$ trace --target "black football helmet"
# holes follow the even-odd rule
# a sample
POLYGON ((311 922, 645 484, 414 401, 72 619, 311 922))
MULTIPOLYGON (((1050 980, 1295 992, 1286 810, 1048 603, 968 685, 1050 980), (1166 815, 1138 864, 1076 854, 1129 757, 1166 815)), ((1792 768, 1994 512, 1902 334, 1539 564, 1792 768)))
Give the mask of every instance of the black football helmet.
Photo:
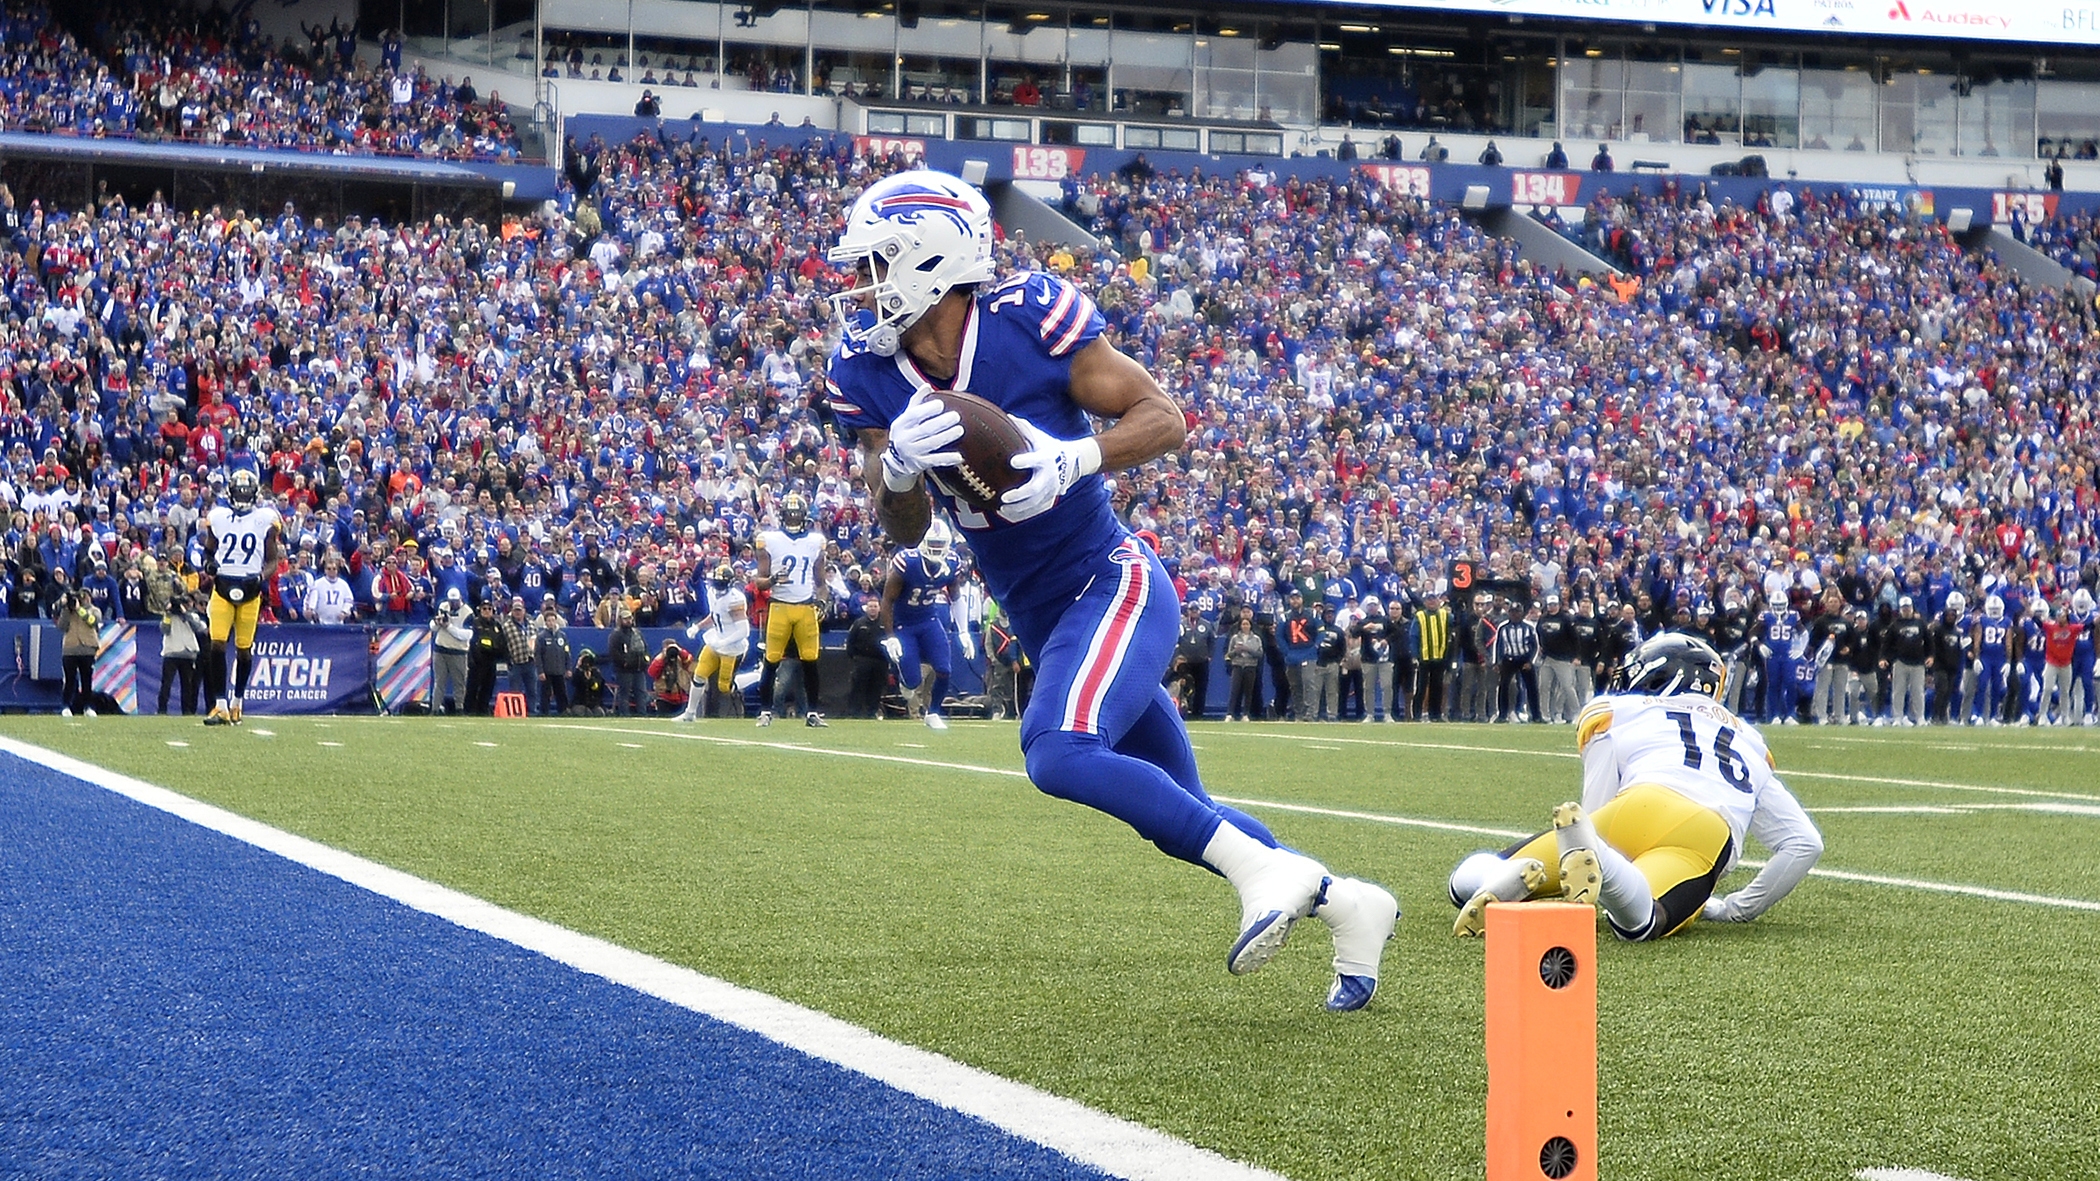
POLYGON ((780 510, 781 521, 783 530, 791 534, 798 534, 807 528, 809 511, 807 499, 801 493, 790 493, 782 499, 780 510))
POLYGON ((1705 640, 1695 635, 1665 631, 1645 640, 1622 659, 1610 685, 1613 692, 1660 696, 1684 693, 1699 693, 1718 700, 1722 697, 1726 679, 1726 665, 1717 651, 1705 640))
POLYGON ((231 475, 228 482, 228 501, 236 509, 244 512, 254 507, 260 496, 260 482, 258 476, 252 471, 244 468, 235 470, 231 475))

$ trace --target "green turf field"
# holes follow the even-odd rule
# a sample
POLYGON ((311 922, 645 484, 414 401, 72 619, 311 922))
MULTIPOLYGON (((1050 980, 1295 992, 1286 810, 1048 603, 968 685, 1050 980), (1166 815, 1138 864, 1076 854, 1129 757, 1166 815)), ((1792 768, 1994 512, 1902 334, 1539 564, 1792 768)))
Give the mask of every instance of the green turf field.
MULTIPOLYGON (((0 729, 535 915, 819 1009, 1298 1178, 1468 1178, 1482 1174, 1482 947, 1450 939, 1445 875, 1465 852, 1504 843, 1498 836, 1394 822, 1417 819, 1512 833, 1544 826, 1551 804, 1580 794, 1570 730, 1544 727, 1196 726, 1208 783, 1338 870, 1383 880, 1404 906, 1378 999, 1360 1015, 1326 1014, 1327 936, 1313 923, 1259 976, 1234 979, 1221 966, 1238 910, 1222 881, 1163 857, 1107 817, 1038 795, 1020 776, 1014 726, 838 723, 825 732, 784 725, 255 718, 232 732, 163 719, 3 718, 0 729)), ((1602 1176, 1837 1181, 1863 1168, 1905 1166, 1977 1181, 2094 1177, 2100 1135, 2100 859, 2100 731, 1799 729, 1770 733, 1781 770, 1824 828, 1827 870, 1903 882, 1814 877, 1766 918, 1633 948, 1602 939, 1599 972, 1602 1176), (1929 888, 1950 883, 2024 896, 2000 899, 1929 888)))

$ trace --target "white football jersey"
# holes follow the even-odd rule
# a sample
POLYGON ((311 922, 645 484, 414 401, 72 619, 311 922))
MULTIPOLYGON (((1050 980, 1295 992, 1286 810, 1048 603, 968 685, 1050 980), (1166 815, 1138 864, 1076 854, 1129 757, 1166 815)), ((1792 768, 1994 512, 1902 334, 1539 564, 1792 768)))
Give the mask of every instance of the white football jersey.
POLYGON ((207 521, 214 548, 213 554, 219 575, 231 578, 257 577, 262 573, 267 548, 265 543, 270 532, 281 525, 279 515, 274 508, 264 504, 257 505, 238 515, 231 506, 221 505, 211 508, 207 521))
POLYGON ((825 546, 825 536, 811 530, 794 537, 778 529, 765 531, 761 536, 760 545, 771 558, 772 601, 793 604, 808 603, 815 598, 817 567, 825 546))
POLYGON ((715 622, 703 634, 703 641, 709 649, 723 656, 742 657, 746 651, 751 628, 747 615, 748 601, 742 590, 732 586, 718 593, 711 585, 705 588, 709 612, 715 622))
POLYGON ((1746 835, 1754 835, 1770 849, 1796 832, 1815 832, 1808 815, 1775 774, 1770 752, 1757 730, 1703 694, 1682 693, 1661 697, 1617 693, 1593 699, 1578 718, 1578 743, 1584 759, 1584 808, 1594 812, 1629 787, 1645 784, 1664 786, 1723 816, 1734 838, 1730 865, 1741 856, 1746 835))

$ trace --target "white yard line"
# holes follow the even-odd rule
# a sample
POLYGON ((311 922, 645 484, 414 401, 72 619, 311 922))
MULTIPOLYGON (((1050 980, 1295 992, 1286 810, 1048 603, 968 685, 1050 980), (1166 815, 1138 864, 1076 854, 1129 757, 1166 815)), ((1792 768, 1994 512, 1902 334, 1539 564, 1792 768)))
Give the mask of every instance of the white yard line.
POLYGON ((1857 1171, 1853 1176, 1860 1181, 1960 1181, 1960 1179, 1938 1173, 1922 1170, 1906 1168, 1870 1168, 1857 1171))
MULTIPOLYGON (((1581 756, 1575 752, 1484 746, 1455 743, 1433 743, 1391 739, 1345 738, 1322 734, 1297 734, 1280 731, 1211 730, 1206 732, 1238 737, 1293 741, 1306 744, 1331 743, 1413 749, 1428 749, 1486 754, 1519 755, 1579 761, 1581 756)), ((1783 780, 1804 778, 1911 788, 1960 791, 2082 801, 2100 803, 2100 795, 2083 793, 1873 776, 1808 770, 1784 765, 1779 772, 1783 780)))
POLYGON ((461 926, 492 936, 575 968, 758 1034, 789 1048, 860 1073, 906 1093, 979 1119, 1115 1176, 1148 1181, 1283 1181, 1274 1173, 1237 1162, 1137 1124, 921 1049, 897 1043, 829 1015, 745 988, 522 914, 135 779, 12 738, 0 737, 0 751, 121 795, 461 926))
MULTIPOLYGON (((910 764, 1005 777, 1026 778, 1025 771, 852 750, 837 750, 704 734, 548 723, 551 728, 585 730, 763 748, 802 754, 910 764)), ((1817 867, 1811 875, 1836 880, 2076 910, 2100 912, 2100 902, 2025 893, 1957 883, 1942 883, 1817 867)), ((1238 807, 1265 808, 1298 813, 1515 840, 1531 836, 1534 832, 1420 818, 1238 797, 1214 796, 1217 800, 1238 807)), ((1739 864, 1752 869, 1763 868, 1763 861, 1745 860, 1739 864)))

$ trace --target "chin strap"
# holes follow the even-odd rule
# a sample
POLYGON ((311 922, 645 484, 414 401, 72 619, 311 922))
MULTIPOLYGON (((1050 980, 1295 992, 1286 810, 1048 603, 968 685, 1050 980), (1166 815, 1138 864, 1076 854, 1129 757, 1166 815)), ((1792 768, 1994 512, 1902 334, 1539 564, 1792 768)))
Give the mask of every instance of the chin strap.
POLYGON ((894 326, 883 324, 870 329, 865 338, 865 342, 869 350, 878 355, 887 357, 896 354, 900 344, 900 334, 894 326))

